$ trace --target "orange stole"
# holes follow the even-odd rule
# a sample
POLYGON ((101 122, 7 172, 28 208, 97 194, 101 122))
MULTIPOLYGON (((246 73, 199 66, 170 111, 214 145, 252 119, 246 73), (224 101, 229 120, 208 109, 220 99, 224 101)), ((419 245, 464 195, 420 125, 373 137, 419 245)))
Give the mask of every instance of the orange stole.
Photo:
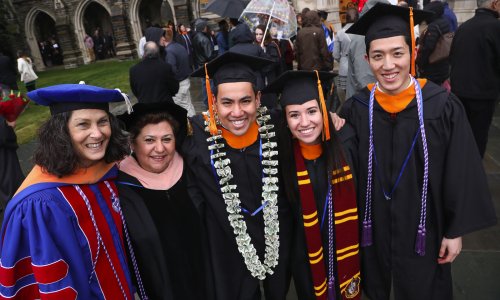
MULTIPOLYGON (((407 88, 401 92, 397 95, 390 95, 385 93, 378 89, 375 92, 375 99, 384 110, 389 113, 398 113, 405 109, 415 97, 416 95, 413 83, 407 88)), ((427 79, 417 79, 419 83, 421 88, 423 88, 427 82, 427 79)), ((373 88, 374 84, 368 84, 367 87, 370 91, 373 88)))

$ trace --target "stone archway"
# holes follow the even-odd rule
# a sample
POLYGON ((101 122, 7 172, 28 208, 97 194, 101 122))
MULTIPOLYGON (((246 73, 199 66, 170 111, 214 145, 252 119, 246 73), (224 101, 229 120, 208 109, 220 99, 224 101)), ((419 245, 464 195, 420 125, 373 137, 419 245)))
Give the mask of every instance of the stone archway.
POLYGON ((27 43, 31 53, 35 66, 37 70, 45 70, 45 67, 39 45, 38 40, 40 33, 40 28, 36 27, 37 20, 40 16, 44 19, 52 21, 55 29, 55 22, 56 18, 54 13, 46 10, 42 8, 34 7, 27 14, 25 20, 25 30, 27 43))
MULTIPOLYGON (((147 1, 145 0, 131 0, 129 6, 130 12, 129 10, 130 22, 132 33, 133 43, 138 47, 140 39, 143 35, 144 26, 146 25, 144 20, 141 20, 140 14, 142 1, 147 1)), ((160 6, 157 12, 159 12, 159 19, 160 23, 170 20, 177 24, 173 1, 171 0, 159 0, 158 3, 160 6)), ((158 17, 158 14, 153 16, 158 17)))
POLYGON ((83 16, 83 23, 84 29, 86 34, 90 35, 94 40, 94 45, 95 55, 96 59, 100 60, 108 58, 108 46, 107 40, 108 36, 114 36, 113 27, 111 17, 107 11, 99 4, 95 2, 91 2, 85 9, 83 16))
POLYGON ((108 16, 111 16, 111 9, 107 2, 103 0, 84 0, 86 1, 81 1, 78 5, 75 10, 73 23, 74 25, 77 45, 81 52, 85 65, 91 62, 90 56, 88 54, 85 47, 84 43, 85 33, 86 35, 84 20, 85 13, 87 8, 92 4, 92 6, 97 5, 103 8, 107 12, 108 16))

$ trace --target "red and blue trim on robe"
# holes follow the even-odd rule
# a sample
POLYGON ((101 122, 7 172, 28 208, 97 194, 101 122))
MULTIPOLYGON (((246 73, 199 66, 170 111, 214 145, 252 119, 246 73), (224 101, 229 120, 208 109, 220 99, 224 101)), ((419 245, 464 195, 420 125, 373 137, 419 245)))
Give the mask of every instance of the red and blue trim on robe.
POLYGON ((61 178, 45 173, 38 165, 34 168, 12 200, 8 203, 0 236, 0 299, 40 299, 44 300, 61 299, 69 300, 76 299, 133 299, 133 292, 130 274, 128 270, 122 234, 122 224, 120 214, 113 209, 111 192, 106 184, 107 182, 117 196, 117 189, 112 180, 117 176, 117 168, 112 164, 102 163, 87 169, 80 170, 73 175, 61 178), (98 243, 96 231, 88 209, 76 186, 80 188, 88 199, 98 229, 104 245, 98 251, 98 243), (97 255, 94 274, 93 267, 97 255), (104 250, 104 246, 107 250, 109 259, 104 250))

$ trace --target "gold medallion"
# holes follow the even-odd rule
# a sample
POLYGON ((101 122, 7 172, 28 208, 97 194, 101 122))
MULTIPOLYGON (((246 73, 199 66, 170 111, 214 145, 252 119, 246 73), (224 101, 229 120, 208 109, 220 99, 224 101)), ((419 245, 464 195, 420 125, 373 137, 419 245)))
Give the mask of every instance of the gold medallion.
POLYGON ((354 277, 347 286, 345 290, 345 297, 349 299, 356 297, 359 293, 360 289, 360 281, 361 281, 360 277, 354 277))

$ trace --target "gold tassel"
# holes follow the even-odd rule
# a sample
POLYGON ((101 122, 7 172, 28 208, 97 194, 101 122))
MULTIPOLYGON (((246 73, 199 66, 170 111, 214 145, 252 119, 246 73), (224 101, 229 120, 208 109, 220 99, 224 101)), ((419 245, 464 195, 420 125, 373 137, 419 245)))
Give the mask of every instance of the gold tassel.
POLYGON ((328 120, 328 114, 325 101, 322 87, 321 82, 318 71, 316 69, 315 72, 317 76, 317 84, 319 97, 320 99, 319 100, 322 112, 323 118, 323 128, 322 141, 326 141, 330 140, 330 134, 328 120))
POLYGON ((211 135, 215 135, 219 132, 218 131, 216 124, 213 99, 214 98, 211 91, 210 79, 208 73, 207 67, 207 63, 204 65, 206 77, 205 75, 206 85, 206 89, 208 100, 208 104, 210 117, 209 124, 209 130, 211 135))
POLYGON ((413 13, 413 9, 414 8, 410 7, 410 31, 412 52, 411 57, 411 74, 414 78, 416 73, 415 70, 415 64, 416 48, 416 44, 414 33, 414 24, 413 13))
POLYGON ((189 118, 187 118, 187 136, 192 136, 193 134, 193 130, 192 125, 189 118))

